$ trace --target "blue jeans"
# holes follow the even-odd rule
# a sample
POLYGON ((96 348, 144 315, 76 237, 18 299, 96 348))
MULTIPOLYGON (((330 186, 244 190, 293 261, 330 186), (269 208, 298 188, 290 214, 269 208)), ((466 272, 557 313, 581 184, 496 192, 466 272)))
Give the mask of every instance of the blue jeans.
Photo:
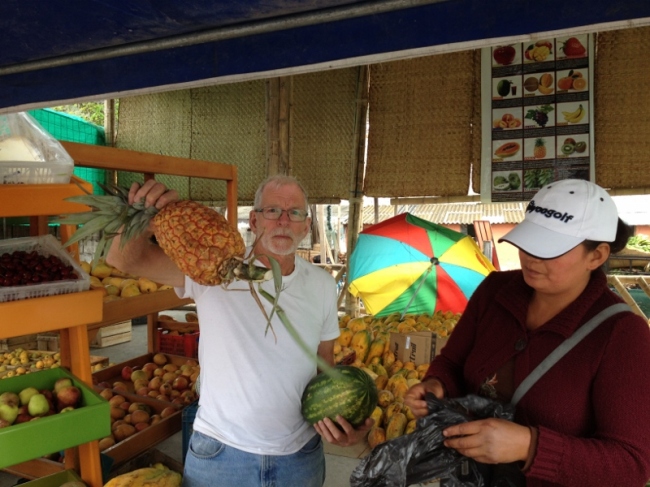
POLYGON ((224 444, 219 441, 194 430, 191 437, 184 467, 183 487, 323 487, 325 476, 325 459, 321 437, 317 434, 298 452, 288 455, 259 455, 242 451, 224 444))

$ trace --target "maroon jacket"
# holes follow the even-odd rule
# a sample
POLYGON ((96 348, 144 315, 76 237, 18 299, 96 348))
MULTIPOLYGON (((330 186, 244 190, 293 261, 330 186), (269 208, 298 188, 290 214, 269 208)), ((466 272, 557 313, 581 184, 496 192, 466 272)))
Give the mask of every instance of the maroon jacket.
MULTIPOLYGON (((650 329, 642 318, 630 312, 617 314, 605 321, 548 371, 523 397, 517 407, 515 421, 520 424, 535 427, 539 433, 535 456, 526 473, 527 486, 644 486, 650 475, 650 329)), ((518 386, 543 359, 582 324, 605 308, 622 300, 608 289, 604 272, 594 272, 588 286, 578 299, 547 323, 531 332, 525 326, 528 303, 533 291, 524 281, 521 271, 491 273, 477 289, 441 354, 432 361, 426 377, 437 377, 443 382, 449 397, 461 397, 468 394, 480 394, 481 385, 509 360, 514 358, 514 387, 518 386)))

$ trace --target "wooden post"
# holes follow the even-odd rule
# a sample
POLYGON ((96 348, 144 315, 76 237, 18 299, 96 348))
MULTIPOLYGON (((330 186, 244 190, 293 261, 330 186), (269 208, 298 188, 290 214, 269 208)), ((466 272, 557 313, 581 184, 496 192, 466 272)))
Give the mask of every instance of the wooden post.
POLYGON ((282 174, 289 174, 290 169, 289 165, 290 143, 289 145, 291 91, 292 81, 292 77, 276 77, 268 80, 266 84, 267 112, 266 110, 267 133, 267 151, 268 155, 267 166, 267 175, 282 174))
MULTIPOLYGON (((357 104, 355 133, 356 149, 352 156, 353 162, 350 177, 350 199, 347 239, 347 256, 346 263, 347 275, 345 287, 347 291, 349 276, 349 261, 358 239, 358 234, 362 224, 361 215, 363 207, 363 178, 365 162, 366 144, 366 134, 368 103, 368 66, 359 66, 358 71, 357 96, 357 104)), ((354 317, 359 315, 359 300, 346 292, 346 300, 345 309, 347 314, 354 317)))

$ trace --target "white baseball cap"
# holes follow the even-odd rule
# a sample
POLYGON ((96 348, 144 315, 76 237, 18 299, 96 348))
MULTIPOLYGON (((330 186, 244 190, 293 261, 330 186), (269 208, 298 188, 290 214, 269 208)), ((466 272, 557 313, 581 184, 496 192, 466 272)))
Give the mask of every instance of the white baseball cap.
POLYGON ((597 185, 585 180, 569 179, 551 183, 539 190, 527 206, 525 219, 499 240, 509 242, 529 254, 544 259, 556 258, 572 249, 586 240, 601 242, 613 242, 616 238, 618 222, 618 212, 615 203, 606 191, 597 185))

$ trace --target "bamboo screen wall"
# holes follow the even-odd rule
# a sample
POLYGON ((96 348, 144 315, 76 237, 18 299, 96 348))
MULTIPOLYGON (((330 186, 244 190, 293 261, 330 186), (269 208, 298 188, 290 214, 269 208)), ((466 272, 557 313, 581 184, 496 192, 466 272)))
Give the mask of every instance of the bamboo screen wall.
MULTIPOLYGON (((266 138, 265 81, 248 82, 126 98, 120 101, 119 123, 117 147, 175 156, 238 165, 238 196, 241 202, 252 201, 259 182, 266 177, 266 138)), ((167 176, 160 176, 156 179, 179 191, 180 197, 217 205, 226 200, 226 186, 223 182, 204 179, 167 176)), ((120 184, 128 184, 138 178, 132 173, 119 173, 120 184)))
POLYGON ((597 48, 594 84, 595 97, 594 104, 596 182, 603 187, 621 190, 630 189, 634 195, 634 188, 650 188, 650 91, 648 81, 650 70, 650 60, 647 53, 650 48, 650 27, 605 32, 597 36, 597 48))
POLYGON ((468 194, 471 166, 475 167, 474 190, 479 188, 480 170, 480 51, 461 52, 372 65, 370 69, 370 84, 368 156, 364 193, 369 196, 384 197, 402 197, 436 195, 455 196, 468 194))
POLYGON ((350 195, 349 183, 356 146, 354 135, 355 127, 357 81, 359 69, 355 68, 308 74, 293 77, 290 132, 290 162, 291 174, 297 177, 306 188, 311 201, 322 199, 348 199, 350 195))
MULTIPOLYGON (((181 157, 233 164, 238 167, 238 198, 241 205, 252 204, 257 186, 267 176, 267 132, 266 81, 253 81, 166 93, 125 98, 120 101, 118 147, 181 157)), ((290 127, 289 173, 296 176, 305 187, 312 201, 322 199, 347 199, 349 194, 348 183, 354 145, 357 74, 357 67, 292 77, 289 96, 291 103, 289 110, 290 127)), ((198 178, 158 176, 157 179, 178 191, 181 197, 218 205, 226 198, 226 183, 198 178)), ((129 173, 119 173, 120 184, 127 185, 142 177, 129 173)))
MULTIPOLYGON (((381 197, 435 196, 467 196, 472 170, 472 189, 478 192, 480 185, 480 51, 462 51, 370 66, 368 154, 364 190, 365 195, 381 197)), ((235 164, 239 170, 239 204, 251 204, 257 184, 267 175, 269 155, 267 132, 266 81, 255 81, 121 99, 120 104, 118 146, 142 151, 235 164)), ((650 151, 650 92, 646 79, 650 64, 646 53, 650 43, 650 27, 605 32, 597 35, 594 82, 596 182, 602 186, 620 191, 647 193, 650 187, 650 173, 646 160, 650 151)), ((350 197, 350 175, 354 169, 358 67, 290 77, 289 138, 289 171, 303 182, 312 200, 350 197)), ((217 203, 226 197, 223 183, 169 177, 167 181, 185 197, 217 203)), ((120 173, 120 182, 129 183, 129 176, 120 173)))

